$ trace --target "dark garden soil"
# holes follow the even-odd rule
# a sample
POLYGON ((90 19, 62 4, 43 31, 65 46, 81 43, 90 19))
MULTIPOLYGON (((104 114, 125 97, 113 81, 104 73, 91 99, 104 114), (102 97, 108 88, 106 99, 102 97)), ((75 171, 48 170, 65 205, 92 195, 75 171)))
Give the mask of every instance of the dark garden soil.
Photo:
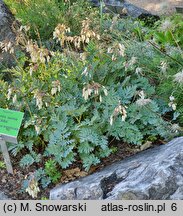
MULTIPOLYGON (((125 143, 122 143, 118 141, 111 141, 110 145, 118 149, 117 151, 101 161, 101 163, 96 166, 92 166, 87 174, 82 167, 82 166, 81 162, 76 162, 73 166, 68 168, 68 169, 61 171, 62 172, 62 176, 58 184, 62 183, 66 183, 87 175, 91 174, 101 169, 106 166, 130 156, 131 156, 141 151, 137 146, 129 145, 125 143)), ((33 173, 33 171, 39 168, 36 166, 32 166, 32 167, 28 169, 24 169, 19 166, 19 162, 22 156, 16 157, 11 156, 11 159, 13 167, 14 175, 10 174, 7 173, 6 169, 4 169, 0 168, 0 191, 4 193, 6 195, 11 199, 16 200, 29 200, 33 199, 28 193, 24 191, 24 192, 21 191, 22 185, 22 181, 26 179, 30 173, 33 173)), ((49 192, 55 185, 51 184, 53 185, 51 185, 45 189, 40 188, 40 192, 38 193, 38 197, 35 199, 42 199, 49 198, 49 192)), ((152 147, 156 145, 159 145, 163 143, 162 141, 158 141, 158 142, 150 146, 152 147)), ((0 153, 0 161, 3 161, 3 157, 0 153)))

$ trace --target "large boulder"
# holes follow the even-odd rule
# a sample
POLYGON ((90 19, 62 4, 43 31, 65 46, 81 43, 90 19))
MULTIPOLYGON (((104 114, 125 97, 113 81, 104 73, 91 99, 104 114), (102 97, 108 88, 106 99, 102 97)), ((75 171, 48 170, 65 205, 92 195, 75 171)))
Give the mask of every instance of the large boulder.
MULTIPOLYGON (((115 14, 117 14, 122 18, 126 17, 130 17, 134 19, 138 19, 144 21, 144 23, 150 26, 155 25, 153 24, 161 18, 159 16, 148 11, 124 0, 104 0, 105 6, 104 8, 103 6, 103 12, 115 14)), ((95 6, 100 6, 100 1, 98 0, 90 0, 93 4, 95 6)))
MULTIPOLYGON (((129 16, 133 18, 145 19, 150 18, 154 19, 156 20, 160 18, 156 15, 152 14, 148 11, 142 8, 135 6, 137 5, 132 4, 127 1, 123 0, 104 0, 105 5, 104 10, 104 12, 112 12, 118 14, 122 16, 129 16)), ((96 6, 100 6, 100 0, 89 0, 96 6)))
POLYGON ((142 152, 105 168, 103 170, 91 175, 69 183, 59 185, 50 191, 50 199, 55 200, 57 199, 62 200, 89 200, 93 199, 98 200, 104 199, 113 200, 164 200, 168 199, 173 200, 183 200, 183 137, 175 139, 168 143, 142 152))
MULTIPOLYGON (((9 42, 9 41, 13 44, 15 41, 16 35, 12 27, 12 26, 15 21, 14 17, 10 11, 7 7, 3 2, 4 1, 0 0, 0 42, 5 42, 3 41, 9 42)), ((2 63, 8 66, 12 66, 14 61, 14 60, 11 54, 7 52, 3 52, 1 48, 0 51, 0 67, 2 63)))

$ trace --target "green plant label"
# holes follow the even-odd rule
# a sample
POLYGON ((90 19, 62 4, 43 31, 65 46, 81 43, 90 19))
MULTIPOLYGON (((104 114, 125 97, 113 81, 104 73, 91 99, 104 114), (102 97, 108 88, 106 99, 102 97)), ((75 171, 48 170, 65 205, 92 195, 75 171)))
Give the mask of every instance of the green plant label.
POLYGON ((17 137, 19 129, 20 128, 24 113, 16 111, 4 109, 0 108, 0 135, 3 135, 13 137, 17 137))

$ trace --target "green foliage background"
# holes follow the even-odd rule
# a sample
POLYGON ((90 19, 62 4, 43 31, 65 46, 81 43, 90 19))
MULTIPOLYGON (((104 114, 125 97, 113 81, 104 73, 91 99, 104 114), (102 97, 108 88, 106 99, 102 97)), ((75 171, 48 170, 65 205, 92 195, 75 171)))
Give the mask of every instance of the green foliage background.
POLYGON ((17 53, 17 66, 7 71, 13 76, 10 82, 5 81, 2 76, 0 82, 0 101, 1 107, 25 112, 25 116, 19 135, 19 144, 10 146, 13 155, 23 155, 19 164, 23 167, 29 167, 38 163, 40 167, 35 173, 37 179, 45 187, 51 182, 56 183, 60 177, 59 172, 80 161, 87 172, 92 165, 100 163, 101 158, 107 157, 113 152, 108 140, 112 138, 135 145, 140 145, 150 140, 162 139, 166 141, 179 134, 182 130, 183 117, 182 100, 182 84, 174 82, 174 75, 183 69, 182 60, 183 56, 182 45, 182 16, 174 16, 168 19, 172 24, 166 31, 162 31, 163 19, 150 28, 139 20, 123 19, 106 14, 101 14, 97 9, 93 9, 86 1, 69 1, 55 0, 51 1, 47 0, 19 1, 5 0, 10 8, 23 25, 30 25, 29 39, 37 40, 38 49, 46 49, 49 54, 50 60, 32 62, 31 53, 17 53), (61 23, 72 28, 66 36, 79 36, 81 29, 81 23, 87 17, 91 22, 90 27, 96 34, 100 34, 100 40, 91 39, 89 43, 84 43, 80 49, 76 48, 73 43, 67 43, 60 46, 52 37, 53 32, 57 24, 61 23), (176 112, 169 104, 171 95, 175 96, 176 112), (83 91, 90 87, 91 92, 86 100, 83 91), (124 46, 124 53, 121 55, 119 44, 124 46), (53 93, 53 83, 57 83, 56 92, 53 93), (162 62, 167 64, 165 69, 162 73, 162 62), (144 102, 139 106, 139 100, 144 102), (50 53, 54 51, 54 56, 50 53))

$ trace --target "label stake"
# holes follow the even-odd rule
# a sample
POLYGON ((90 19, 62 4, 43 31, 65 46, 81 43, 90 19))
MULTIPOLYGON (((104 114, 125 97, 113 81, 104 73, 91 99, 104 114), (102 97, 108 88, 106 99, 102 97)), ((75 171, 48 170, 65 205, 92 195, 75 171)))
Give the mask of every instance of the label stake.
POLYGON ((0 144, 5 163, 6 164, 7 172, 13 174, 13 170, 8 151, 7 147, 6 142, 9 142, 15 144, 19 143, 17 141, 17 139, 18 133, 20 128, 24 113, 16 111, 5 109, 0 108, 0 144))
POLYGON ((9 155, 6 143, 4 139, 0 136, 0 143, 2 152, 4 159, 5 165, 6 163, 7 172, 13 174, 13 170, 9 155))

